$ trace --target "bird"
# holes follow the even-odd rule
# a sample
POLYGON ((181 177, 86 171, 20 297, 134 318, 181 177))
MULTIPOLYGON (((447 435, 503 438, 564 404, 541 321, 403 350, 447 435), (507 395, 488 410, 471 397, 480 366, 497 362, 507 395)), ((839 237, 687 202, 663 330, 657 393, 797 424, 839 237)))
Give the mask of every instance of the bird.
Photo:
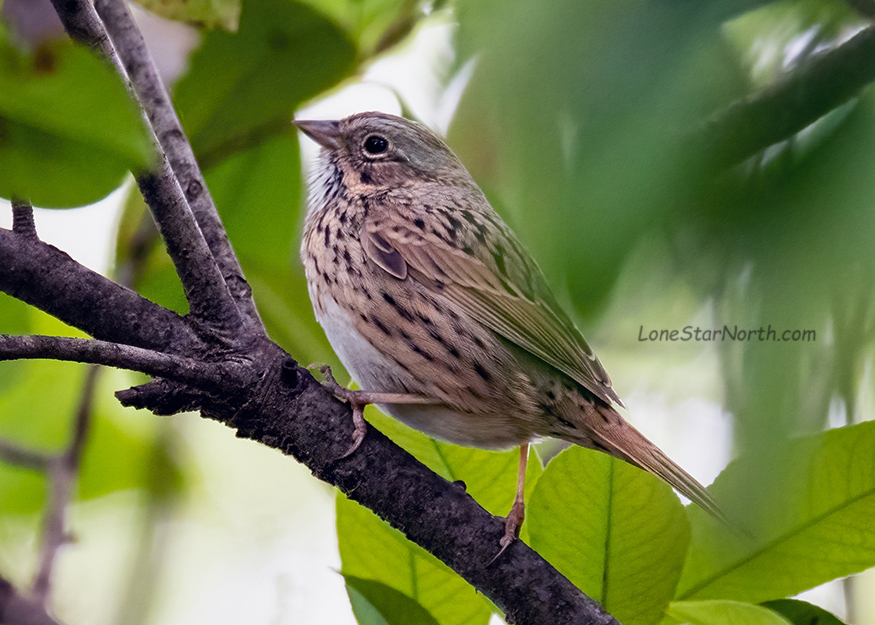
POLYGON ((301 255, 314 312, 334 351, 361 391, 345 389, 329 379, 334 393, 352 404, 355 429, 348 455, 354 453, 367 431, 361 408, 374 403, 385 413, 433 437, 459 445, 487 449, 521 448, 516 497, 506 518, 498 556, 516 539, 525 516, 524 485, 529 445, 538 438, 551 437, 603 452, 655 475, 715 517, 725 517, 708 490, 621 417, 622 402, 592 348, 556 300, 536 262, 491 205, 461 161, 438 135, 419 123, 381 112, 363 112, 338 120, 297 120, 292 123, 322 148, 310 177, 301 255))

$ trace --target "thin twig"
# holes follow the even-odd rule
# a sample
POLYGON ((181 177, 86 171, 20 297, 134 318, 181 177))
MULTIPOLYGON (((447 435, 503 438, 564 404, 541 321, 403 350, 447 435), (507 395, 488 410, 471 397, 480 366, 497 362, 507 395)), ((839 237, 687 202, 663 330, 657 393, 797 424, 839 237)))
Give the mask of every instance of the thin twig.
POLYGON ((265 331, 249 288, 187 138, 184 133, 165 87, 159 76, 153 60, 124 0, 96 0, 95 6, 127 71, 137 97, 149 120, 177 178, 200 228, 233 296, 255 330, 264 335, 265 331))
POLYGON ((27 201, 15 198, 12 198, 13 224, 13 232, 21 236, 27 237, 38 238, 34 218, 32 205, 27 201))
POLYGON ((37 335, 21 336, 0 335, 0 360, 29 359, 49 359, 106 365, 140 372, 190 385, 195 388, 209 392, 221 391, 233 378, 234 366, 227 363, 207 363, 189 358, 101 340, 37 335))
POLYGON ((0 438, 0 461, 32 470, 37 471, 47 471, 51 461, 51 455, 34 451, 20 446, 0 438))
POLYGON ((34 583, 32 593, 34 597, 45 605, 48 599, 54 565, 58 551, 67 541, 66 513, 77 478, 85 442, 90 426, 93 407, 94 393, 100 367, 91 365, 87 371, 81 397, 77 409, 70 440, 66 449, 53 460, 49 471, 50 493, 45 517, 39 567, 34 583))

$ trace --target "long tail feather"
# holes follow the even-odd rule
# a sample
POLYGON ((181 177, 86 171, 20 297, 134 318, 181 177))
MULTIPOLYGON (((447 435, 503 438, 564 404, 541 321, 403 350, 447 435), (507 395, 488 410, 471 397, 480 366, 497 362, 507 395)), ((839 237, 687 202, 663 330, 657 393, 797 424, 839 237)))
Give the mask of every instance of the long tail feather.
POLYGON ((663 480, 712 516, 731 527, 732 524, 709 493, 700 483, 633 427, 611 408, 600 406, 594 406, 593 413, 588 414, 586 435, 592 440, 594 446, 641 469, 648 471, 663 480))

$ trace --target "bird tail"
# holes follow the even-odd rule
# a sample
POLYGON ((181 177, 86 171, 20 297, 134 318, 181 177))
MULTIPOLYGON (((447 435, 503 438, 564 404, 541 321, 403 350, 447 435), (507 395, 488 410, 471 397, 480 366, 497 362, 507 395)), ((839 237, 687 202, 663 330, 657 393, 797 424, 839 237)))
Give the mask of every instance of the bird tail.
POLYGON ((593 413, 587 420, 586 434, 592 443, 583 445, 589 447, 595 447, 655 475, 674 488, 709 514, 731 527, 731 523, 712 497, 700 483, 639 432, 610 407, 597 405, 593 407, 593 413))

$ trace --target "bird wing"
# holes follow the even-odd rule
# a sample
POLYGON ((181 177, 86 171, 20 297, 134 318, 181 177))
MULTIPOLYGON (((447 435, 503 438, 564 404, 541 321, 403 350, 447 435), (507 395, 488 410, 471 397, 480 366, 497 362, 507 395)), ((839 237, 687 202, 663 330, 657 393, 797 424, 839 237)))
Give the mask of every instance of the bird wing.
POLYGON ((555 301, 541 272, 518 243, 506 229, 501 235, 507 240, 496 249, 512 249, 524 257, 530 268, 524 280, 514 280, 502 273, 503 261, 496 264, 492 250, 492 268, 485 261, 431 233, 416 230, 401 219, 390 215, 367 220, 362 226, 361 237, 364 251, 378 266, 399 279, 411 278, 426 284, 449 299, 472 317, 509 341, 523 348, 570 377, 607 403, 622 403, 611 387, 610 379, 585 339, 555 301))

